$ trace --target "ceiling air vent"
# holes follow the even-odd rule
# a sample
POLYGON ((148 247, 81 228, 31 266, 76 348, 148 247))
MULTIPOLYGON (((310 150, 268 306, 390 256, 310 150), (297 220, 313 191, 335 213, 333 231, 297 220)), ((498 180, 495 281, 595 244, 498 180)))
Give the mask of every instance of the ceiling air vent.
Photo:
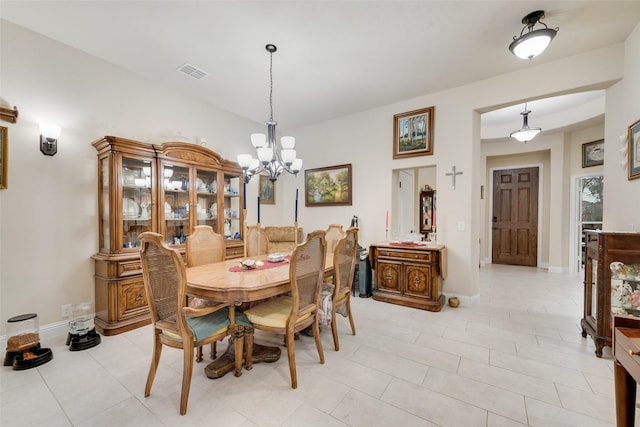
POLYGON ((208 73, 194 66, 187 63, 182 64, 177 70, 188 75, 193 78, 197 80, 199 80, 207 76, 209 74, 208 73))

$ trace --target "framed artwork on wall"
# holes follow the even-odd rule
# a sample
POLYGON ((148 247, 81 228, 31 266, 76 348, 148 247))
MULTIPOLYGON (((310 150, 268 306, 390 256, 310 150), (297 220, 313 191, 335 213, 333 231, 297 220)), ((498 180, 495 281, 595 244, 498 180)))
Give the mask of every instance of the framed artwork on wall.
POLYGON ((640 120, 638 120, 628 128, 628 145, 627 149, 628 153, 628 179, 630 180, 640 178, 640 120))
POLYGON ((0 126, 0 189, 7 189, 7 165, 8 143, 8 128, 0 126))
POLYGON ((275 205, 276 197, 276 187, 275 182, 270 181, 269 177, 263 175, 259 175, 259 192, 261 199, 261 204, 268 204, 275 205))
POLYGON ((351 164, 344 164, 335 166, 305 170, 305 206, 309 207, 322 206, 329 206, 352 205, 352 168, 351 164))
POLYGON ((583 168, 600 165, 604 164, 604 140, 595 141, 582 144, 582 166, 583 168))
POLYGON ((419 156, 429 155, 433 155, 433 127, 435 106, 407 112, 394 115, 393 132, 393 158, 396 159, 419 156))

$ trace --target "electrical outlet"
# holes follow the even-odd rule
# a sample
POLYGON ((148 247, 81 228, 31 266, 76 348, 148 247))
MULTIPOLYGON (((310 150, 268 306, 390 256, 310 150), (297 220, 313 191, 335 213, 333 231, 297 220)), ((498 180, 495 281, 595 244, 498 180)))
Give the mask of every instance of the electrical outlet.
POLYGON ((71 313, 71 304, 65 304, 61 306, 61 317, 66 318, 70 317, 71 313))

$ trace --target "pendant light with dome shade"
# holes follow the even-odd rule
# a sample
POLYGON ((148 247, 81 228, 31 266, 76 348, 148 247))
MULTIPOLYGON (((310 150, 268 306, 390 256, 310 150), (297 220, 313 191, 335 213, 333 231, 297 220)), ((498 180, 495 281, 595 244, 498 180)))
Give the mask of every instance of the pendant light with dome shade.
POLYGON ((248 183, 253 176, 259 174, 263 174, 268 176, 270 181, 275 182, 284 170, 291 174, 296 175, 302 168, 302 159, 296 158, 296 152, 294 149, 295 141, 294 137, 288 136, 283 136, 280 141, 281 149, 278 145, 276 139, 276 127, 277 123, 273 119, 273 53, 277 51, 277 47, 272 44, 268 44, 264 47, 270 55, 270 95, 269 99, 270 109, 270 117, 267 123, 267 135, 260 133, 251 134, 251 140, 253 145, 257 152, 257 159, 248 154, 241 154, 237 156, 238 163, 243 171, 244 182, 248 183))
POLYGON ((525 15, 521 22, 526 25, 524 26, 519 37, 514 36, 512 41, 509 46, 509 50, 515 55, 520 58, 530 60, 540 54, 545 50, 557 33, 558 27, 554 29, 548 28, 546 24, 539 21, 545 17, 544 11, 538 10, 525 15), (545 27, 534 30, 534 26, 538 23, 545 27))
POLYGON ((534 138, 534 137, 543 130, 539 127, 529 127, 528 122, 528 115, 531 111, 527 110, 527 106, 525 102, 525 110, 521 113, 523 116, 523 124, 522 128, 516 131, 510 133, 510 137, 514 138, 520 142, 526 143, 534 138))

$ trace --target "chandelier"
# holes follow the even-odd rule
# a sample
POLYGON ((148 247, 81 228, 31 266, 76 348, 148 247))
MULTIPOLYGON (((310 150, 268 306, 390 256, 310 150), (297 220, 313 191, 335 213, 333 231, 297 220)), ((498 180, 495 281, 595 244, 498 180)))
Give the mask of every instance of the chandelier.
POLYGON ((267 123, 267 135, 260 133, 251 134, 251 142, 257 152, 257 159, 248 154, 241 154, 237 156, 238 162, 243 171, 244 182, 248 183, 253 176, 257 174, 267 175, 272 182, 276 181, 283 171, 296 175, 302 168, 302 159, 296 158, 296 151, 293 149, 295 145, 295 138, 290 136, 285 136, 281 138, 279 147, 276 140, 276 127, 277 123, 273 119, 273 53, 277 51, 277 47, 272 44, 268 44, 264 47, 270 55, 270 93, 269 97, 270 111, 270 117, 267 123))
POLYGON ((525 103, 525 110, 521 113, 519 113, 523 115, 523 125, 521 129, 511 133, 510 136, 516 139, 521 142, 525 143, 533 139, 542 129, 539 127, 528 127, 528 115, 531 111, 527 110, 527 107, 525 103))
POLYGON ((530 13, 523 18, 521 22, 525 24, 519 37, 513 37, 514 40, 509 44, 509 50, 518 57, 524 59, 531 59, 544 51, 555 36, 559 28, 552 29, 543 23, 539 21, 545 17, 543 10, 539 10, 530 13), (545 27, 533 31, 534 26, 538 23, 545 27), (528 33, 524 34, 525 29, 528 29, 528 33))

